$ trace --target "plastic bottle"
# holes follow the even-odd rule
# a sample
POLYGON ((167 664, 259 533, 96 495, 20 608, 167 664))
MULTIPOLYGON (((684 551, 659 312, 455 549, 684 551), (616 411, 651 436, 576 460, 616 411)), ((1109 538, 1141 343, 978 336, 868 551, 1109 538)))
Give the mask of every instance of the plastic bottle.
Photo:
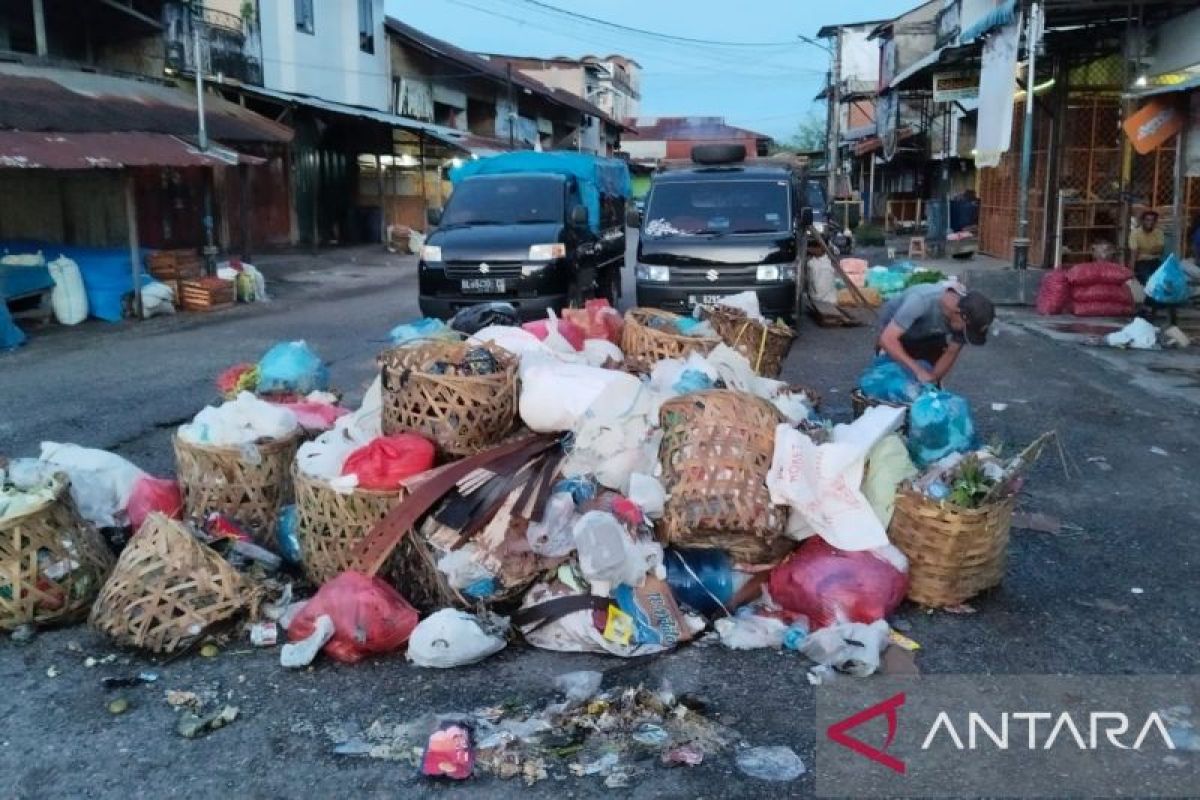
POLYGON ((714 549, 692 549, 672 548, 667 550, 665 560, 667 572, 667 580, 678 602, 704 614, 716 614, 728 607, 737 588, 732 561, 725 551, 714 549))

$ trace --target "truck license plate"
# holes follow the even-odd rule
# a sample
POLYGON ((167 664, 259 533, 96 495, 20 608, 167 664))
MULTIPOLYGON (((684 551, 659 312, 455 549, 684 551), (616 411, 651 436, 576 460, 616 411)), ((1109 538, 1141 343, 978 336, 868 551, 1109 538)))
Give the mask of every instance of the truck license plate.
POLYGON ((720 302, 724 295, 712 294, 705 294, 703 295, 689 295, 688 299, 689 305, 693 306, 698 305, 714 305, 720 302))
POLYGON ((505 280, 494 278, 473 278, 462 280, 462 292, 470 294, 497 294, 505 292, 505 280))

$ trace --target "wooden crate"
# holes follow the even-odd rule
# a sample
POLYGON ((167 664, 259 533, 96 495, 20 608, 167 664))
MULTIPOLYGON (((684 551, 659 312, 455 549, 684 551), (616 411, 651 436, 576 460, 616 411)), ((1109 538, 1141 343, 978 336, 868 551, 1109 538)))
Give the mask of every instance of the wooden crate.
POLYGON ((193 251, 185 250, 162 250, 151 253, 147 258, 147 267, 150 274, 158 280, 165 282, 186 279, 200 278, 203 274, 204 261, 202 257, 193 251))
POLYGON ((196 279, 179 281, 179 304, 183 309, 191 311, 213 311, 234 305, 235 297, 234 283, 213 277, 204 277, 196 279))

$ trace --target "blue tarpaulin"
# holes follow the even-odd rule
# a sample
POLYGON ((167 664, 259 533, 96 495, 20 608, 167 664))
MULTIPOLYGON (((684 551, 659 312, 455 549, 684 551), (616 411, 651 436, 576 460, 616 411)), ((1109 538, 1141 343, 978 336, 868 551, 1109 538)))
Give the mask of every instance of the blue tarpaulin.
MULTIPOLYGON (((11 253, 35 253, 41 251, 48 261, 64 256, 76 262, 79 267, 87 297, 90 316, 112 322, 120 321, 122 317, 122 296, 132 291, 133 283, 129 249, 124 247, 112 248, 71 246, 30 240, 0 241, 0 252, 7 251, 11 253)), ((141 256, 143 260, 142 285, 149 284, 153 280, 144 270, 144 259, 151 250, 141 249, 141 256)))
POLYGON ((456 185, 464 179, 477 175, 492 175, 526 173, 548 173, 564 175, 575 178, 578 183, 582 202, 588 212, 589 228, 598 232, 601 226, 601 195, 629 198, 631 194, 631 184, 627 165, 622 161, 582 153, 517 151, 469 161, 450 171, 451 182, 456 185))

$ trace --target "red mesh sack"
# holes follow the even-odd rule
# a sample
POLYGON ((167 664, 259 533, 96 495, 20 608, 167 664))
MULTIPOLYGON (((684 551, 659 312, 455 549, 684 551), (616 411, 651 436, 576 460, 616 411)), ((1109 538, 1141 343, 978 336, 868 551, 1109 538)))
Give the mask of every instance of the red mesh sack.
POLYGON ((127 507, 127 512, 134 531, 139 530, 146 517, 152 512, 159 512, 173 519, 181 519, 183 506, 181 492, 175 480, 143 476, 135 482, 127 507))
POLYGON ((1037 313, 1044 315, 1057 315, 1065 312, 1070 298, 1070 285, 1066 271, 1056 269, 1047 273, 1042 280, 1039 290, 1036 303, 1037 313))
POLYGON ((1074 315, 1082 317, 1125 317, 1132 316, 1134 312, 1133 304, 1131 298, 1122 303, 1112 302, 1091 302, 1075 303, 1073 307, 1074 315))
MULTIPOLYGON (((555 320, 557 331, 570 345, 576 351, 582 350, 584 341, 586 337, 584 330, 579 325, 564 318, 560 318, 555 320)), ((551 319, 533 321, 523 324, 521 327, 543 341, 549 336, 551 319)))
POLYGON ((623 327, 623 320, 619 312, 611 306, 605 298, 586 300, 585 309, 563 309, 562 314, 563 319, 571 322, 582 329, 587 339, 605 339, 615 344, 619 344, 623 327))
POLYGON ((400 648, 407 642, 419 619, 418 612, 391 586, 379 578, 348 570, 327 582, 296 616, 287 631, 289 640, 298 642, 314 633, 317 619, 323 615, 330 616, 335 628, 334 636, 322 649, 327 655, 342 663, 355 663, 368 655, 392 652, 400 648))
POLYGON ((1090 262, 1078 264, 1067 271, 1068 280, 1072 287, 1100 284, 1124 284, 1134 277, 1132 272, 1122 265, 1111 262, 1090 262))
POLYGON ((433 465, 435 457, 435 448, 432 442, 415 433, 402 433, 378 438, 352 452, 345 461, 342 470, 343 475, 357 474, 359 488, 380 491, 392 491, 398 489, 402 480, 430 469, 433 465))
POLYGON ((769 589, 772 599, 788 611, 807 616, 813 630, 842 621, 869 623, 884 618, 898 606, 905 596, 908 587, 907 564, 902 554, 892 546, 873 551, 845 551, 835 548, 816 536, 806 541, 785 561, 770 572, 769 589))
POLYGON ((1131 292, 1127 284, 1094 284, 1092 285, 1074 287, 1071 292, 1071 300, 1074 305, 1082 303, 1102 303, 1131 305, 1133 301, 1131 292))

